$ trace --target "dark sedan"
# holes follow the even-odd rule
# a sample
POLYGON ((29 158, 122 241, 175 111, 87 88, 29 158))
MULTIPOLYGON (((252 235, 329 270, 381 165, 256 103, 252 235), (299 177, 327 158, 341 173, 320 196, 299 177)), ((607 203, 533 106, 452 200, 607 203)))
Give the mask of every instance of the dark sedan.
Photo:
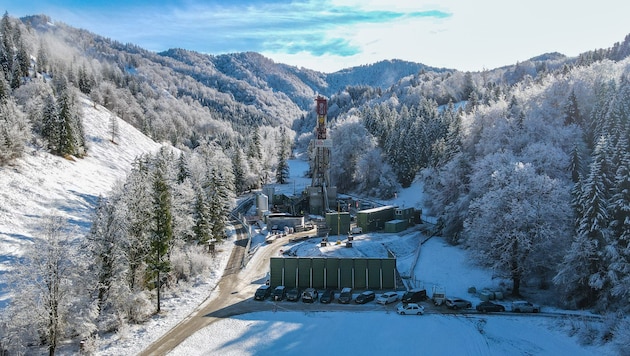
POLYGON ((335 296, 335 290, 333 289, 326 289, 322 294, 320 299, 320 303, 327 304, 331 303, 334 300, 335 296))
POLYGON ((492 312, 504 312, 506 308, 502 305, 493 303, 488 301, 483 301, 485 302, 482 302, 476 306, 476 310, 483 313, 492 312))
POLYGON ((364 304, 375 299, 375 292, 371 291, 364 291, 357 296, 355 300, 355 303, 360 304, 364 304))

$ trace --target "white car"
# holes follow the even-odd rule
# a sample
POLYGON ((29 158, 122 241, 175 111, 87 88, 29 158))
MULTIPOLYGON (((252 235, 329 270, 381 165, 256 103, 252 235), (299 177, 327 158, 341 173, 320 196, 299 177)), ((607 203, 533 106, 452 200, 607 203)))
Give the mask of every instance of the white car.
POLYGON ((511 310, 514 312, 529 312, 538 313, 540 310, 540 306, 531 303, 526 301, 513 301, 511 305, 511 310))
POLYGON ((376 301, 379 304, 383 304, 383 305, 398 301, 398 294, 395 292, 385 292, 378 297, 376 301))
POLYGON ((415 303, 410 303, 406 304, 402 304, 397 307, 397 313, 401 315, 405 315, 409 314, 414 315, 420 315, 424 314, 424 307, 415 303))

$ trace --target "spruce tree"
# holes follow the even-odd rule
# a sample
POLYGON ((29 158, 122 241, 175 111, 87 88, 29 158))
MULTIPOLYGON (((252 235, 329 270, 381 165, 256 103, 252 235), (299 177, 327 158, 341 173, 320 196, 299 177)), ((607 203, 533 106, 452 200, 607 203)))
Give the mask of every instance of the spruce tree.
POLYGON ((150 248, 147 260, 149 275, 152 279, 156 281, 157 297, 157 313, 161 312, 161 291, 162 281, 170 270, 170 262, 167 254, 173 237, 172 214, 172 200, 170 188, 167 181, 166 168, 164 162, 159 162, 154 172, 152 196, 153 202, 153 220, 151 224, 150 239, 150 248))

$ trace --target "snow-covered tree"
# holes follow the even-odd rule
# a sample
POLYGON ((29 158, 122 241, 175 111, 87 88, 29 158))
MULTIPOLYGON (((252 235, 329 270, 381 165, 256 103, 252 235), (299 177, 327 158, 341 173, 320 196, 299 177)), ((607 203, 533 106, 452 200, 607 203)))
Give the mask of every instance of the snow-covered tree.
MULTIPOLYGON (((21 156, 24 151, 25 145, 29 138, 30 134, 30 126, 27 122, 23 114, 12 98, 0 99, 0 166, 16 158, 21 156)), ((0 78, 0 82, 4 79, 0 78)))
POLYGON ((489 190, 484 194, 471 202, 468 217, 464 225, 466 245, 475 251, 479 261, 492 267, 495 272, 513 281, 512 292, 516 296, 520 295, 521 282, 528 278, 544 283, 549 281, 555 267, 548 262, 560 258, 568 239, 567 222, 572 214, 568 202, 569 193, 560 181, 536 173, 531 165, 517 162, 493 172, 489 190))
POLYGON ((54 355, 60 342, 66 338, 78 335, 87 336, 95 330, 93 319, 95 315, 91 307, 91 300, 88 293, 90 289, 85 283, 89 283, 83 278, 85 261, 71 237, 67 222, 62 217, 54 216, 48 218, 43 228, 42 236, 27 249, 23 263, 16 267, 11 288, 16 297, 12 299, 8 312, 11 316, 10 322, 11 334, 17 343, 12 345, 17 353, 24 353, 26 345, 44 345, 48 350, 49 355, 54 355))
POLYGON ((590 305, 595 302, 604 289, 608 289, 610 282, 604 255, 604 251, 610 243, 610 238, 608 229, 609 221, 608 205, 610 197, 611 179, 609 175, 609 147, 607 137, 601 136, 595 148, 593 162, 591 163, 589 176, 581 184, 581 188, 576 199, 578 216, 576 236, 569 251, 564 257, 558 274, 555 278, 555 282, 571 295, 578 306, 590 305))

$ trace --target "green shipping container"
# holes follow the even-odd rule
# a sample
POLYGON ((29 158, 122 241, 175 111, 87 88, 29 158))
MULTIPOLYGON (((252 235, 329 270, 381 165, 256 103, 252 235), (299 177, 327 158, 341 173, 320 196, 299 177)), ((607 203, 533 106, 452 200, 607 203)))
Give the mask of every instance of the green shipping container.
POLYGON ((396 259, 381 259, 381 267, 383 272, 382 275, 382 288, 387 289, 396 289, 396 259))
POLYGON ((311 287, 311 264, 312 258, 298 258, 298 287, 303 289, 311 287))
POLYGON ((336 288, 338 289, 342 288, 339 282, 339 258, 326 258, 326 287, 336 288))
POLYGON ((325 283, 326 277, 325 278, 326 270, 326 263, 327 259, 321 258, 312 258, 312 288, 325 288, 327 287, 325 283))
POLYGON ((354 288, 359 289, 363 289, 367 288, 367 264, 368 266, 367 260, 362 258, 354 259, 354 288))
POLYGON ((340 288, 346 287, 350 287, 354 288, 353 277, 353 267, 354 263, 353 259, 339 259, 340 283, 340 288))
POLYGON ((367 259, 368 279, 368 288, 375 289, 382 289, 383 287, 381 281, 381 268, 382 264, 380 259, 367 259))
POLYGON ((297 281, 298 259, 288 258, 284 258, 284 285, 288 288, 292 288, 297 286, 297 281))
POLYGON ((331 213, 326 213, 326 220, 327 226, 330 230, 329 235, 347 235, 350 230, 350 214, 347 212, 333 212, 331 213))

